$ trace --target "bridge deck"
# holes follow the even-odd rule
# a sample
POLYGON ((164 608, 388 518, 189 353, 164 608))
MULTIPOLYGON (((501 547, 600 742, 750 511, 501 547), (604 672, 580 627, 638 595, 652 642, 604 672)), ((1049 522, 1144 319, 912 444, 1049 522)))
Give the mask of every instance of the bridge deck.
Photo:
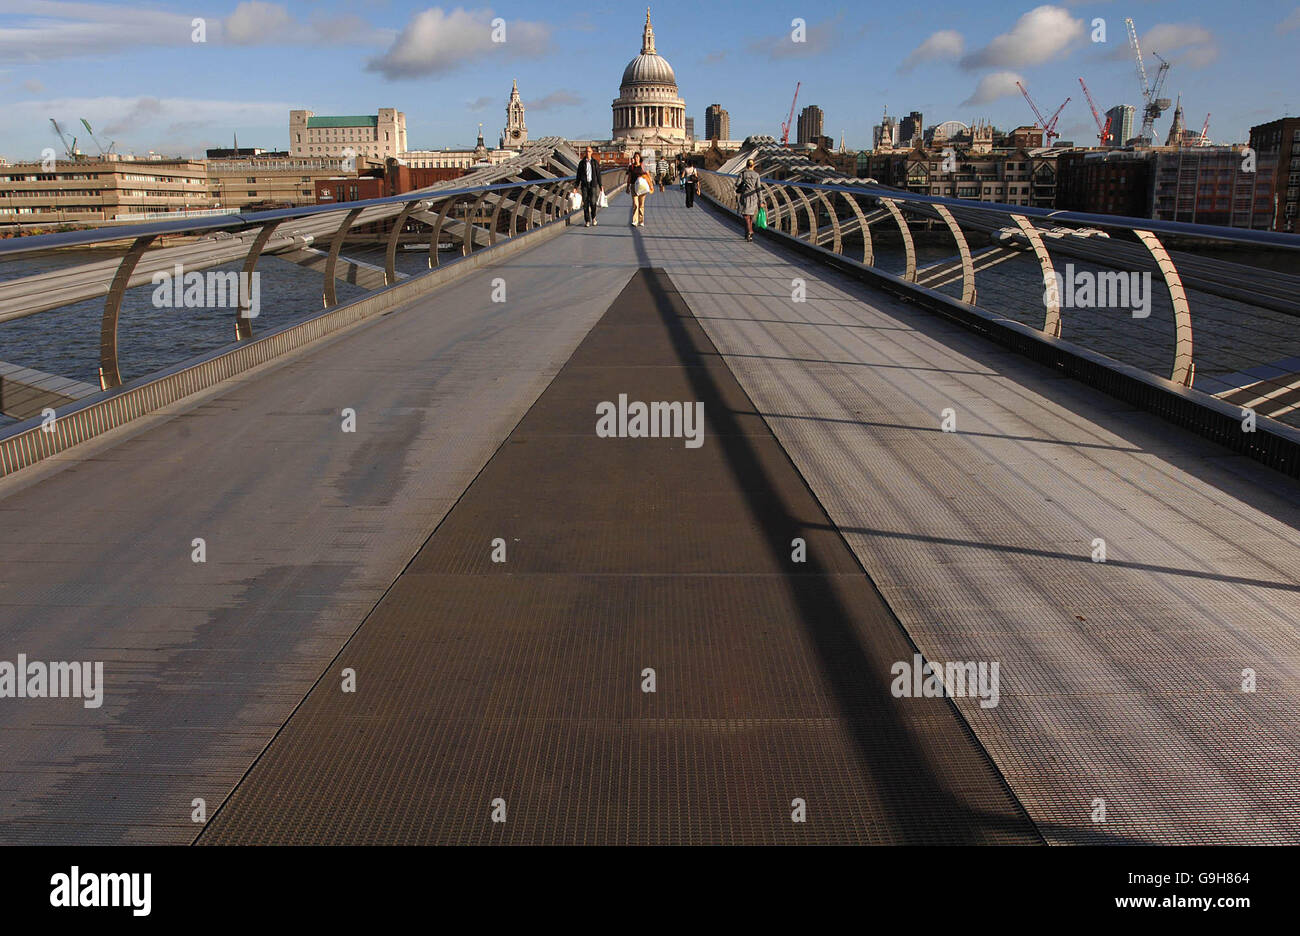
MULTIPOLYGON (((959 712, 1047 841, 1300 841, 1298 494, 1291 482, 1003 351, 925 313, 740 237, 671 191, 652 197, 647 228, 630 230, 619 202, 604 218, 289 359, 0 484, 0 659, 105 659, 109 685, 103 709, 17 699, 0 705, 7 761, 0 771, 0 841, 191 841, 193 797, 214 809, 245 779, 204 840, 256 838, 247 818, 294 802, 335 803, 332 826, 277 825, 280 838, 360 838, 387 791, 369 786, 361 811, 331 784, 367 775, 410 781, 459 764, 458 797, 371 828, 371 838, 492 841, 488 791, 515 805, 502 840, 586 840, 599 819, 603 841, 793 840, 788 800, 809 799, 809 840, 976 840, 1027 833, 954 711, 959 712), (668 364, 663 399, 691 399, 683 373, 706 369, 709 339, 728 367, 711 369, 722 416, 736 429, 696 487, 629 504, 629 515, 652 518, 655 507, 698 520, 675 537, 638 540, 601 522, 613 513, 546 513, 521 448, 560 458, 558 429, 518 422, 534 402, 589 411, 571 441, 617 459, 626 447, 593 437, 594 403, 619 382, 607 369, 548 385, 639 268, 658 267, 701 327, 698 368, 668 364), (905 633, 931 661, 999 661, 1000 705, 883 697, 877 666, 907 657, 905 633), (773 578, 772 516, 796 516, 843 612, 827 620, 798 577, 773 578), (471 574, 500 579, 482 593, 506 618, 482 627, 399 603, 418 584, 434 609, 468 601, 451 583, 471 574), (403 613, 441 633, 414 632, 406 670, 380 671, 403 613), (408 757, 359 769, 367 729, 409 745, 408 757), (581 584, 566 560, 624 574, 638 566, 655 575, 581 584), (496 535, 506 537, 519 570, 478 568, 496 535), (884 609, 834 548, 841 536, 885 599, 884 609), (749 584, 724 588, 705 575, 678 576, 691 560, 695 571, 750 572, 749 584), (336 673, 357 650, 359 693, 342 698, 336 673), (521 603, 528 574, 552 576, 545 603, 521 603), (760 637, 718 621, 767 615, 772 631, 760 637), (658 664, 659 692, 647 699, 635 684, 641 668, 658 664), (757 465, 767 472, 761 510, 743 480, 757 465), (875 725, 898 740, 887 754, 862 742, 875 725), (620 748, 616 767, 596 744, 561 745, 598 737, 620 748), (357 409, 357 433, 339 432, 341 408, 357 409), (492 277, 505 278, 510 301, 490 302, 492 277), (433 684, 422 660, 463 678, 433 684), (208 563, 191 563, 192 538, 207 539, 208 563), (924 763, 908 787, 888 769, 924 763), (528 539, 541 537, 548 550, 530 569, 528 539), (790 302, 793 278, 807 281, 808 302, 790 302), (940 432, 942 409, 956 411, 957 433, 940 432), (1258 673, 1259 692, 1241 692, 1242 670, 1258 673), (1093 539, 1106 539, 1108 562, 1091 562, 1093 539), (532 442, 497 450, 513 429, 532 442), (568 607, 580 589, 604 602, 568 607)), ((559 506, 582 478, 594 492, 616 479, 580 459, 549 488, 559 506)))

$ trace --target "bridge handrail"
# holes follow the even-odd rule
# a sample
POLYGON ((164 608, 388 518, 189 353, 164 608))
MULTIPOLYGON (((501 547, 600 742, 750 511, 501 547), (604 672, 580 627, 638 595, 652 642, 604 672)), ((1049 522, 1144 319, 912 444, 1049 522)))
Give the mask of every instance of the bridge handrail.
POLYGON ((426 189, 373 199, 349 201, 334 205, 315 205, 200 218, 188 218, 150 223, 112 225, 91 230, 59 232, 0 240, 0 256, 11 256, 63 247, 86 246, 148 236, 187 233, 206 233, 246 231, 262 227, 267 223, 390 205, 404 205, 422 201, 440 201, 444 198, 495 192, 540 183, 568 183, 576 180, 576 176, 569 176, 448 189, 426 189))
MULTIPOLYGON (((1195 377, 1192 315, 1183 273, 1158 235, 1291 250, 1300 249, 1300 235, 1031 207, 926 195, 836 176, 841 182, 760 177, 763 183, 762 197, 774 232, 821 249, 827 240, 832 254, 845 254, 845 232, 862 234, 862 266, 875 267, 871 223, 891 217, 905 252, 902 279, 909 287, 918 283, 917 254, 905 212, 910 211, 926 221, 940 221, 955 240, 960 262, 961 303, 977 306, 976 262, 963 227, 996 237, 1004 231, 1013 243, 1030 248, 1042 275, 1044 320, 1040 331, 1055 338, 1062 337, 1062 278, 1054 268, 1053 250, 1124 269, 1135 265, 1157 271, 1166 288, 1174 319, 1174 357, 1169 380, 1190 388, 1195 377), (1035 225, 1034 221, 1077 225, 1125 232, 1135 239, 1070 237, 1035 225), (865 213, 859 199, 874 200, 882 209, 871 217, 865 213), (842 219, 834 202, 842 199, 853 214, 842 219), (832 229, 826 234, 823 217, 832 229)), ((1300 316, 1299 279, 1295 274, 1227 265, 1221 278, 1193 268, 1187 282, 1210 293, 1247 284, 1260 306, 1300 316)), ((738 178, 738 173, 706 170, 702 174, 702 191, 727 210, 739 213, 736 192, 723 181, 738 178)))
MULTIPOLYGON (((1109 228, 1131 231, 1142 230, 1168 234, 1199 237, 1237 243, 1300 250, 1300 234, 1294 234, 1210 225, 1032 207, 920 194, 879 185, 850 185, 830 183, 816 183, 798 180, 762 178, 764 184, 776 184, 817 191, 852 193, 878 198, 887 198, 897 203, 937 206, 1002 215, 1010 219, 1015 215, 1053 221, 1082 224, 1090 227, 1109 228)), ((704 174, 724 178, 737 178, 739 174, 703 170, 704 174)))
MULTIPOLYGON (((507 181, 445 189, 424 189, 381 198, 206 218, 194 218, 33 236, 0 243, 0 259, 48 249, 130 240, 130 246, 120 260, 109 264, 91 264, 74 270, 75 285, 66 284, 52 300, 47 291, 34 291, 29 277, 0 283, 0 298, 10 291, 19 307, 0 315, 0 322, 34 314, 97 295, 103 282, 111 275, 100 325, 100 388, 106 390, 122 384, 118 358, 118 325, 124 296, 131 287, 147 280, 148 267, 138 273, 136 268, 159 235, 181 233, 258 232, 249 244, 244 239, 199 241, 203 257, 195 257, 193 245, 167 250, 184 252, 191 269, 234 261, 243 253, 243 275, 239 281, 234 335, 237 342, 252 338, 251 280, 260 257, 284 221, 341 215, 342 221, 310 222, 282 235, 276 250, 290 249, 317 236, 328 237, 322 300, 326 309, 337 304, 336 273, 344 239, 354 225, 394 221, 387 238, 383 283, 386 288, 397 282, 396 253, 405 224, 420 208, 431 215, 434 204, 439 206, 429 239, 429 267, 437 267, 440 236, 451 209, 462 200, 472 203, 461 223, 461 252, 469 257, 479 236, 486 237, 488 247, 496 244, 502 207, 512 200, 514 211, 506 220, 513 238, 521 209, 528 203, 525 227, 532 227, 536 217, 567 220, 572 212, 564 195, 577 176, 546 176, 535 179, 515 178, 507 181), (493 194, 495 203, 485 229, 474 223, 481 205, 493 194), (519 190, 527 193, 510 198, 503 193, 519 190)), ((518 172, 541 167, 519 167, 518 172)))

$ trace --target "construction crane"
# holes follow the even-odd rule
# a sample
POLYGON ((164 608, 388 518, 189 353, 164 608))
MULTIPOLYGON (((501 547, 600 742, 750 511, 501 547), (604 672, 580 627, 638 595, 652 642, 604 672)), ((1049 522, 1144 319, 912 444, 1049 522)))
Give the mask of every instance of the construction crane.
POLYGON ((1153 138, 1153 123, 1172 103, 1171 99, 1159 97, 1171 65, 1156 53, 1151 53, 1161 62, 1154 84, 1148 84, 1148 79, 1134 21, 1126 17, 1125 22, 1128 33, 1130 45, 1135 55, 1140 82, 1140 88, 1144 103, 1141 129, 1138 135, 1139 145, 1151 145, 1153 138))
POLYGON ((788 118, 782 125, 782 131, 781 144, 788 147, 788 142, 789 132, 794 120, 794 114, 801 82, 797 82, 793 100, 788 118))
POLYGON ((1098 137, 1100 146, 1105 147, 1109 145, 1111 131, 1112 117, 1108 114, 1104 124, 1088 89, 1082 77, 1078 77, 1078 80, 1082 88, 1092 114, 1099 131, 1098 137))
POLYGON ((1208 139, 1208 130, 1210 121, 1211 113, 1207 113, 1200 136, 1199 141, 1199 146, 1209 146, 1210 142, 1208 139))
POLYGON ((80 158, 80 152, 77 148, 77 139, 74 137, 69 138, 54 118, 50 118, 50 121, 56 134, 59 138, 64 147, 67 158, 74 160, 80 158))
POLYGON ((1043 129, 1045 145, 1050 147, 1053 140, 1059 136, 1055 129, 1059 117, 1064 108, 1072 98, 1067 97, 1049 120, 1045 119, 1039 108, 1021 82, 1017 81, 1016 84, 1034 112, 1037 121, 1035 125, 1043 129))
POLYGON ((116 141, 111 141, 107 148, 102 145, 95 136, 89 122, 84 118, 80 118, 81 122, 99 150, 101 157, 112 153, 116 141))

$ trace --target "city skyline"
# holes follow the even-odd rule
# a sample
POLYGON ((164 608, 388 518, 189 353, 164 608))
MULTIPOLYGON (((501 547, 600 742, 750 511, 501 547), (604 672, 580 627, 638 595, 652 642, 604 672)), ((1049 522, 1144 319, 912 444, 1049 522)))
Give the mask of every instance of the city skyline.
MULTIPOLYGON (((118 150, 195 156, 238 135, 242 145, 286 149, 288 110, 304 108, 327 114, 371 113, 385 106, 406 112, 411 149, 471 146, 480 121, 492 142, 504 124, 511 80, 518 79, 533 137, 607 138, 621 69, 639 46, 645 3, 616 4, 574 17, 513 2, 469 9, 394 2, 377 8, 350 1, 314 3, 226 2, 199 9, 171 4, 0 1, 0 86, 11 104, 0 118, 0 156, 30 159, 57 142, 49 127, 50 116, 71 127, 87 117, 102 142, 116 141, 118 150), (491 22, 498 17, 505 23, 505 42, 491 42, 491 22), (112 96, 85 94, 87 87, 113 86, 112 96)), ((1010 8, 984 1, 918 24, 905 11, 850 9, 835 3, 718 3, 707 9, 677 1, 651 4, 661 53, 673 64, 689 116, 702 128, 705 107, 718 102, 730 113, 733 137, 779 133, 797 82, 802 82, 798 107, 814 103, 825 112, 825 133, 853 149, 866 148, 885 108, 897 118, 917 109, 932 123, 983 118, 1006 130, 1034 120, 1013 82, 1021 79, 1041 106, 1053 111, 1066 96, 1073 98, 1060 120, 1061 139, 1094 144, 1096 132, 1076 79, 1083 75, 1101 110, 1141 102, 1123 17, 1135 18, 1149 64, 1155 51, 1173 63, 1165 91, 1182 97, 1188 125, 1197 130, 1209 112, 1211 140, 1243 143, 1250 125, 1296 112, 1286 52, 1300 37, 1300 8, 1292 3, 1259 3, 1227 12, 1205 0, 1185 2, 1027 4, 1010 8), (1097 17, 1105 20, 1105 42, 1095 42, 1097 17)), ((1172 113, 1156 124, 1162 137, 1172 113)))

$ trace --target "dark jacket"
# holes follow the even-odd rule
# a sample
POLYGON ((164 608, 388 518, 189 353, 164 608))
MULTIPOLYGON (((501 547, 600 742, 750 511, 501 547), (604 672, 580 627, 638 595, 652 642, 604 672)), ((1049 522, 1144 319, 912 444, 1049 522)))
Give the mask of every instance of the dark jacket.
POLYGON ((588 160, 585 156, 578 162, 576 172, 577 184, 582 187, 590 187, 594 189, 601 189, 601 172, 599 162, 595 159, 588 160), (592 180, 589 184, 586 180, 586 164, 590 162, 592 170, 592 180))

